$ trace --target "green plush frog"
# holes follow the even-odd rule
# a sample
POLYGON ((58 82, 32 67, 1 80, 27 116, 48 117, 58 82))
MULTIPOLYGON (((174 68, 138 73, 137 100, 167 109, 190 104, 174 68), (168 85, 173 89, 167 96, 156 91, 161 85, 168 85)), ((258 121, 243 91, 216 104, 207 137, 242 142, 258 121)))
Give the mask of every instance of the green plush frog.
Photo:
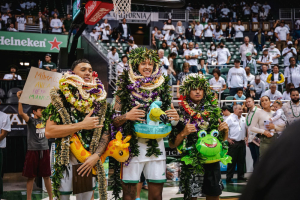
MULTIPOLYGON (((200 130, 197 135, 198 135, 199 139, 197 141, 195 146, 196 146, 197 151, 203 155, 206 159, 204 162, 206 164, 213 163, 221 161, 224 165, 226 165, 231 162, 232 158, 230 156, 226 155, 228 151, 228 150, 223 148, 221 143, 217 138, 219 134, 218 130, 214 129, 209 134, 204 130, 200 130)), ((185 162, 185 164, 191 164, 191 161, 190 156, 186 155, 188 156, 184 156, 181 160, 185 162)), ((178 146, 178 151, 181 153, 183 149, 188 150, 191 148, 185 148, 182 144, 178 146)))

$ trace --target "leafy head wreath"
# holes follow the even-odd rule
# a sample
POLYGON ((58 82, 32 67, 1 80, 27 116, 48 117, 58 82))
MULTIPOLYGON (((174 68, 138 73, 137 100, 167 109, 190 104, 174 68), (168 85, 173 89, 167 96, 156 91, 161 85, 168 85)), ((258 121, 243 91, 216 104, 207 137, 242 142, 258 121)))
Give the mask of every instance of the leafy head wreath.
POLYGON ((204 90, 204 97, 210 95, 212 95, 211 90, 209 84, 204 75, 195 73, 194 73, 187 75, 183 81, 181 86, 180 87, 180 94, 188 97, 190 93, 190 91, 196 89, 200 88, 200 89, 204 90))
POLYGON ((148 49, 144 47, 140 47, 140 48, 133 49, 129 55, 129 62, 130 66, 135 73, 139 75, 140 75, 140 72, 138 70, 140 63, 145 61, 148 60, 153 63, 154 66, 153 71, 154 72, 158 69, 160 61, 156 50, 148 49))

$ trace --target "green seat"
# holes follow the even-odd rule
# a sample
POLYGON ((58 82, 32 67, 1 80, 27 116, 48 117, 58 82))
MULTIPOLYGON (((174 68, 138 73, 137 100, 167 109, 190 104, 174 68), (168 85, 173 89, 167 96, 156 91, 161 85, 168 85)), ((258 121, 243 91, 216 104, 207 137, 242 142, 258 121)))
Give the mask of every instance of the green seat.
POLYGON ((229 70, 228 68, 222 68, 220 71, 222 75, 227 75, 229 70))
POLYGON ((205 78, 208 80, 209 80, 214 77, 213 75, 209 74, 205 74, 205 78))
POLYGON ((226 83, 227 77, 225 75, 221 75, 221 76, 225 81, 226 83))
MULTIPOLYGON (((229 96, 225 97, 225 100, 233 100, 234 98, 234 96, 229 96)), ((230 106, 232 105, 232 102, 226 102, 225 105, 230 106)))
POLYGON ((209 74, 213 74, 212 73, 214 69, 215 68, 209 68, 209 74))
POLYGON ((224 99, 228 96, 230 96, 229 89, 225 89, 221 95, 221 99, 224 100, 226 100, 224 99))

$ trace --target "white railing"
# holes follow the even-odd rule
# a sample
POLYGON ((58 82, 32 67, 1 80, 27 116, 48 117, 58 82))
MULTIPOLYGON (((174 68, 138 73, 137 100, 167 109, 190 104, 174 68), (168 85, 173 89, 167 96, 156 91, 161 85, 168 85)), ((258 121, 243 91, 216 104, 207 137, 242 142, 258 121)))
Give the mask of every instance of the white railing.
POLYGON ((116 91, 117 87, 116 84, 118 79, 117 68, 117 64, 111 65, 113 64, 109 64, 109 84, 112 88, 113 89, 112 92, 116 91))

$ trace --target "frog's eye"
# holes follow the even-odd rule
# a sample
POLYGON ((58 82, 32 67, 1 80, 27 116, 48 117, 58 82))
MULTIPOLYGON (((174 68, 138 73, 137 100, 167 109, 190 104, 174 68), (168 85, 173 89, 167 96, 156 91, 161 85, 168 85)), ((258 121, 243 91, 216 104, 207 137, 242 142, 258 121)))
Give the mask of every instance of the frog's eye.
POLYGON ((208 133, 204 130, 202 130, 198 132, 198 137, 200 138, 201 137, 205 137, 207 134, 208 133))
POLYGON ((215 129, 210 132, 211 136, 216 137, 220 136, 219 135, 219 131, 215 129))

